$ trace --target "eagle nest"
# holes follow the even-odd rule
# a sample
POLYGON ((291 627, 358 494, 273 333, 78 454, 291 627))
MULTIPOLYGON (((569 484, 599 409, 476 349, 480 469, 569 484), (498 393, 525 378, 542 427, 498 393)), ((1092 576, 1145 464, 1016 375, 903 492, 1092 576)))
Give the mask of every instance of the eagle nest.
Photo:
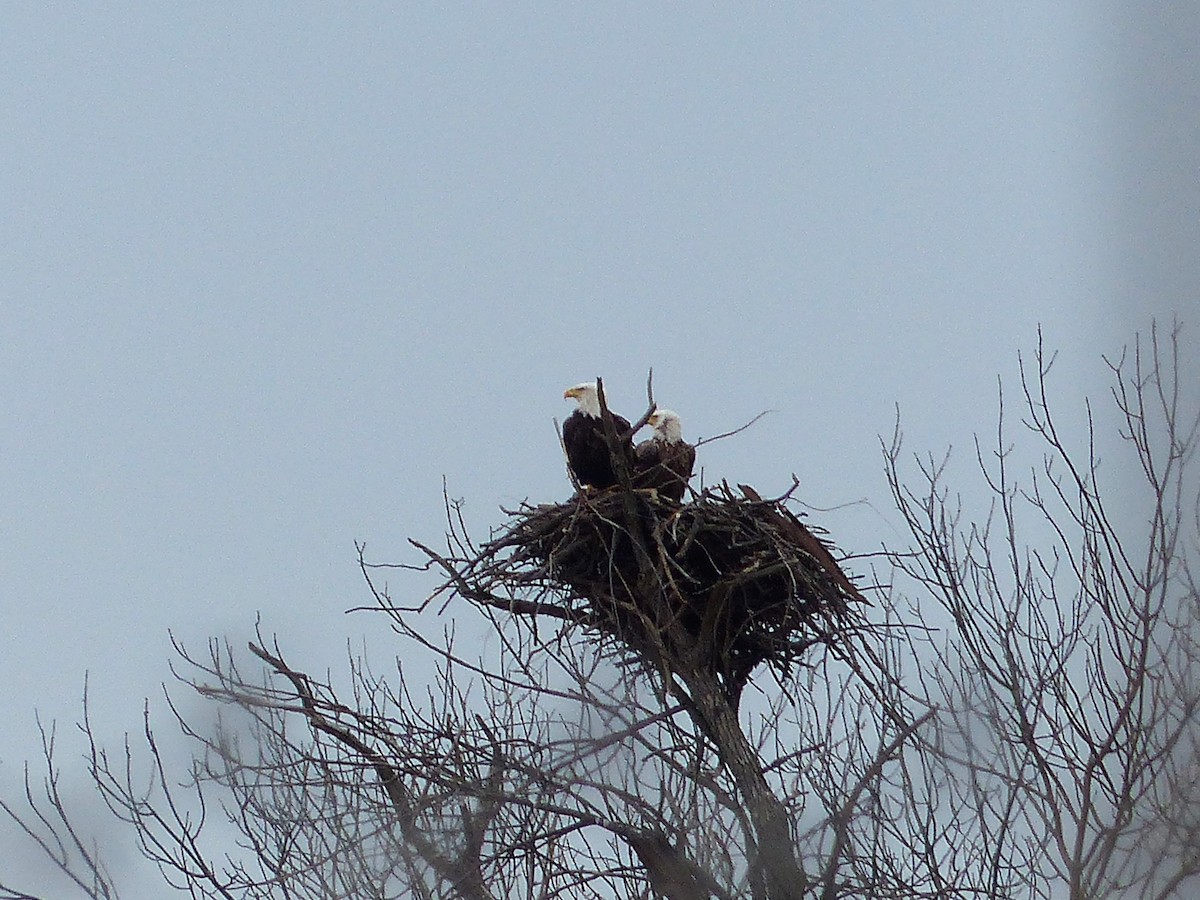
POLYGON ((855 616, 854 604, 867 602, 837 564, 829 547, 785 506, 788 495, 768 501, 744 485, 739 496, 723 483, 682 504, 661 498, 655 491, 620 489, 581 493, 563 504, 521 505, 508 529, 480 548, 477 555, 454 566, 450 585, 470 599, 517 614, 552 616, 595 629, 612 640, 622 658, 631 656, 653 669, 677 670, 684 665, 703 665, 719 678, 735 702, 754 668, 765 662, 785 673, 804 650, 816 643, 827 642, 855 616))

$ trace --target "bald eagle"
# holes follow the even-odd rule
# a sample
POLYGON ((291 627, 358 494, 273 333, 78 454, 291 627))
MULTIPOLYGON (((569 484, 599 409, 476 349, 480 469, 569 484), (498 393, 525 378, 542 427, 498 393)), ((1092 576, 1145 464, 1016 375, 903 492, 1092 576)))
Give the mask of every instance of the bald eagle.
POLYGON ((654 431, 654 436, 636 446, 634 486, 641 488, 655 488, 662 497, 678 502, 682 500, 692 473, 696 455, 696 448, 683 440, 681 418, 673 410, 661 409, 653 413, 648 420, 654 431))
MULTIPOLYGON (((597 386, 595 382, 577 384, 563 393, 564 399, 575 399, 579 407, 564 421, 562 431, 563 442, 570 472, 580 485, 601 488, 613 486, 617 481, 603 427, 597 386)), ((629 433, 630 421, 610 411, 615 431, 620 442, 620 451, 626 454, 632 471, 633 451, 629 433)))

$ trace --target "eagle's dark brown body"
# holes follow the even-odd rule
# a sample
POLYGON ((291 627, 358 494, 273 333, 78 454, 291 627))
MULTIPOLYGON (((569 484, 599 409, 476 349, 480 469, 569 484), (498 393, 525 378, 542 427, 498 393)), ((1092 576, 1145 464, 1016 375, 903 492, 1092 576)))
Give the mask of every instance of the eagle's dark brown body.
MULTIPOLYGON (((578 484, 599 489, 614 486, 617 481, 601 418, 576 410, 563 423, 563 441, 569 467, 578 484)), ((629 438, 630 424, 624 417, 612 413, 613 424, 618 438, 621 442, 620 451, 626 454, 632 471, 633 465, 633 449, 629 438)))
POLYGON ((677 502, 682 501, 695 463, 696 451, 694 446, 682 441, 671 442, 654 437, 636 446, 635 474, 633 480, 634 488, 655 488, 661 497, 677 502))

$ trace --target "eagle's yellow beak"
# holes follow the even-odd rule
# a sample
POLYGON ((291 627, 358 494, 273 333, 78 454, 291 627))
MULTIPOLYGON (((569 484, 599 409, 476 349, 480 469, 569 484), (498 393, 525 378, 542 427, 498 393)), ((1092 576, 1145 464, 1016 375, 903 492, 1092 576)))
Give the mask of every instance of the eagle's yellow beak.
POLYGON ((563 395, 563 399, 574 399, 578 398, 579 394, 579 389, 572 387, 564 391, 563 395))

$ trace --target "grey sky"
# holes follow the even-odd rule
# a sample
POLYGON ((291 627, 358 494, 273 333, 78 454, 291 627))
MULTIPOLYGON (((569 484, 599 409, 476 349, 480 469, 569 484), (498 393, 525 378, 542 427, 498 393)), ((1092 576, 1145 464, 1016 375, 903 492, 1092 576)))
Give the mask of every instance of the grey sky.
POLYGON ((570 494, 551 420, 569 413, 562 388, 600 373, 618 410, 639 414, 651 365, 660 402, 679 411, 691 439, 727 430, 766 408, 776 411, 747 434, 702 449, 706 478, 748 481, 773 494, 797 474, 809 503, 873 502, 826 519, 845 548, 870 551, 890 535, 876 435, 888 431, 898 402, 914 449, 966 443, 993 418, 996 373, 1011 376, 1039 321, 1062 354, 1063 389, 1073 396, 1103 378, 1101 360, 1150 319, 1195 302, 1200 199, 1196 12, 1186 3, 1143 20, 1119 4, 958 4, 741 7, 382 6, 350 16, 314 4, 112 6, 8 4, 0 14, 3 240, 0 250, 0 600, 5 624, 0 666, 0 788, 7 791, 37 744, 32 713, 74 722, 86 669, 99 723, 111 735, 138 727, 141 699, 167 678, 168 628, 193 645, 211 636, 245 636, 258 615, 298 663, 323 671, 377 623, 342 612, 366 599, 353 559, 356 538, 379 560, 410 560, 404 538, 441 534, 441 477, 481 531, 499 520, 497 506, 570 494))

